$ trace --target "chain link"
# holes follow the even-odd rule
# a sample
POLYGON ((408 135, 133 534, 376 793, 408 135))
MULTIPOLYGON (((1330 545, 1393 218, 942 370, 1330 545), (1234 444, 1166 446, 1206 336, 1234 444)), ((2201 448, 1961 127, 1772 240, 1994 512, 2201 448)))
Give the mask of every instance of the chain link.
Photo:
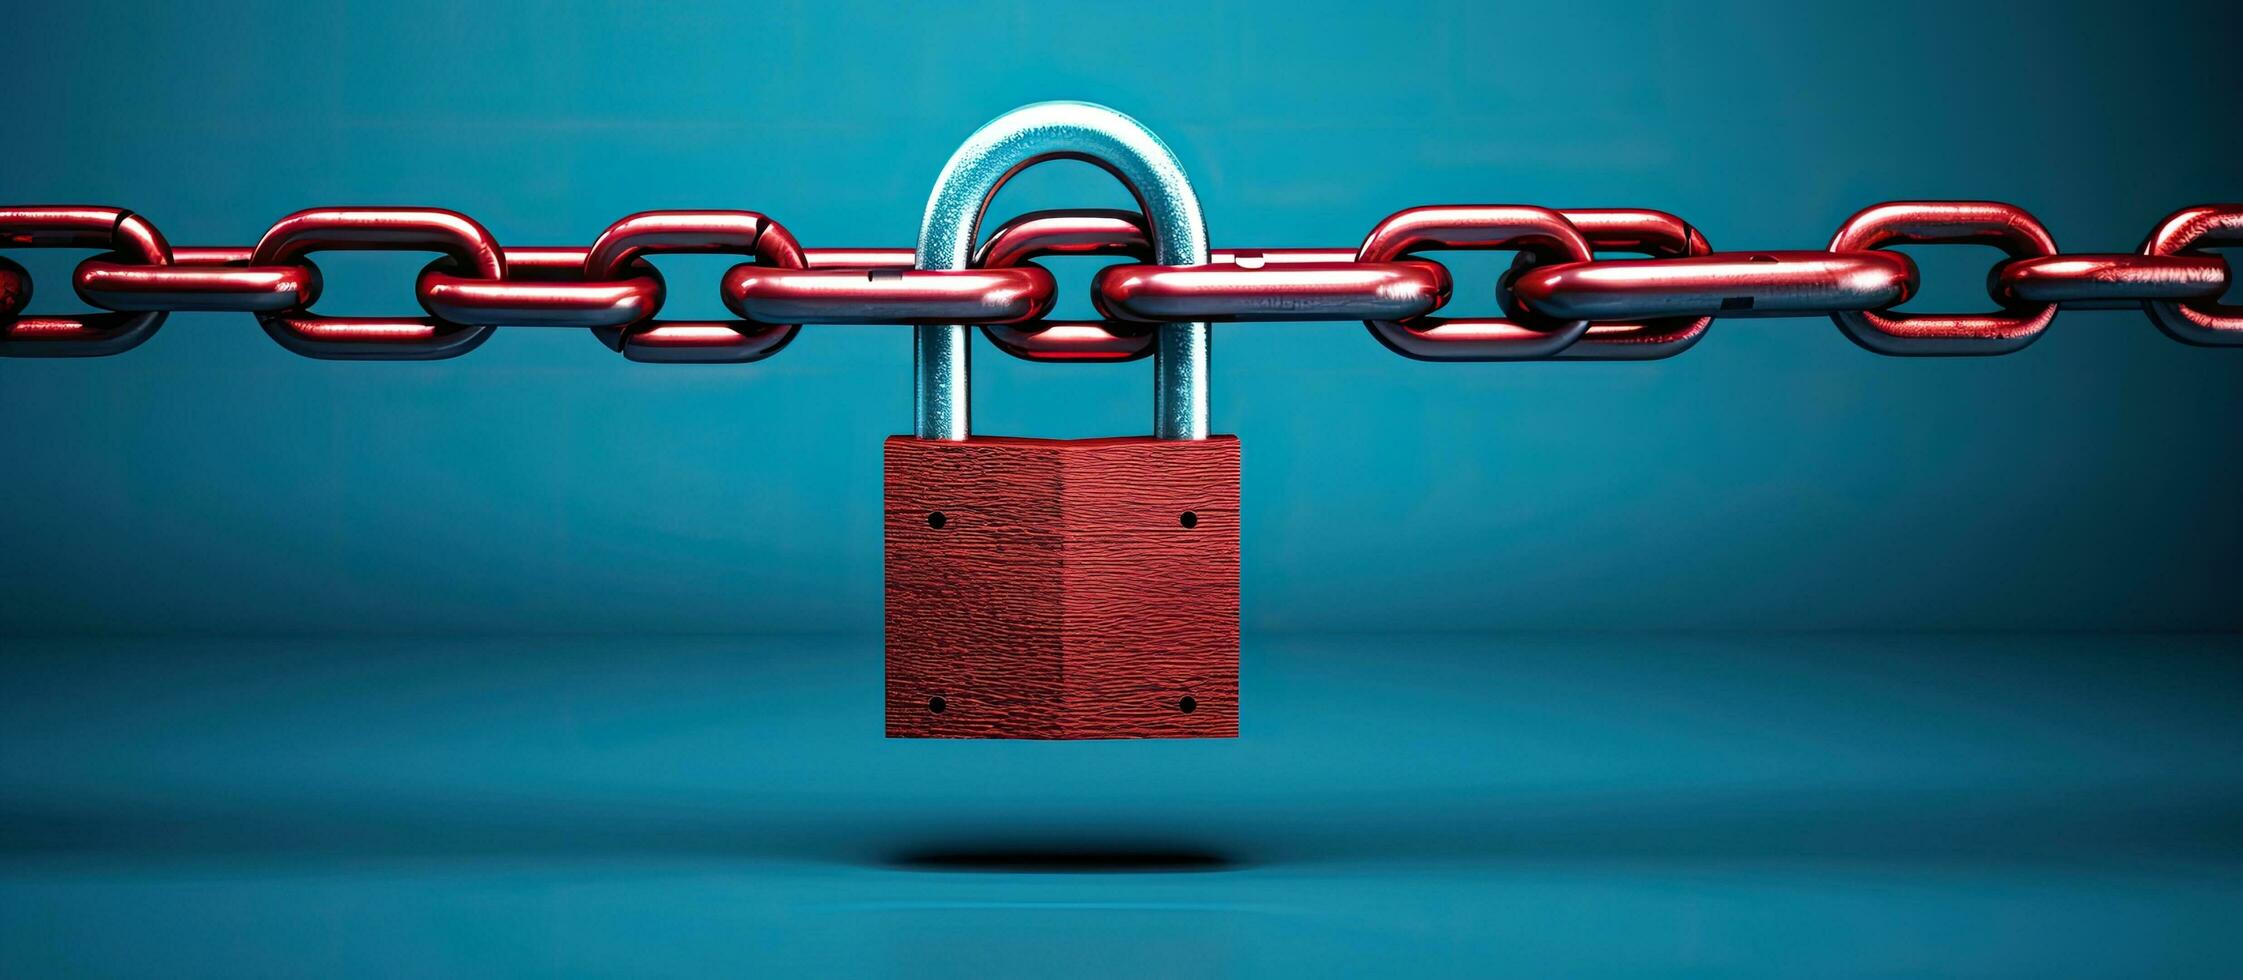
MULTIPOLYGON (((150 268, 172 265, 172 250, 152 224, 128 211, 107 207, 32 206, 0 208, 0 248, 105 248, 104 257, 150 268)), ((167 313, 157 310, 65 316, 12 313, 0 321, 0 356, 106 356, 132 349, 156 333, 167 313)), ((34 284, 18 265, 9 264, 22 281, 16 298, 9 302, 19 310, 28 303, 34 284)))
MULTIPOLYGON (((1674 356, 1699 342, 1714 318, 1708 312, 1646 312, 1627 316, 1559 314, 1546 301, 1538 307, 1519 291, 1516 280, 1542 263, 1533 251, 1520 251, 1506 280, 1508 307, 1516 314, 1540 313, 1554 318, 1591 320, 1591 327, 1578 343, 1552 356, 1559 360, 1647 360, 1674 356)), ((1598 209, 1559 211, 1560 215, 1580 231, 1593 249, 1640 253, 1661 261, 1710 255, 1710 244, 1693 226, 1668 213, 1648 210, 1598 209)), ((1542 281, 1550 290, 1543 299, 1564 292, 1564 279, 1542 281)), ((1593 271, 1600 262, 1577 263, 1576 267, 1593 271)))
MULTIPOLYGON (((2243 245, 2243 205, 2189 207, 2173 214, 2150 233, 2140 251, 2142 255, 2159 257, 2200 254, 2202 249, 2218 245, 2243 245)), ((2243 307, 2190 301, 2196 297, 2175 295, 2145 298, 2144 307, 2155 323, 2173 338, 2192 344, 2215 346, 2243 345, 2243 307)), ((2228 285, 2223 275, 2220 290, 2224 292, 2228 285)))
POLYGON ((609 281, 584 278, 589 249, 564 247, 504 248, 505 278, 496 280, 460 274, 458 262, 447 258, 431 263, 420 272, 415 288, 423 306, 433 315, 455 322, 479 325, 580 327, 598 330, 618 330, 650 319, 665 301, 666 283, 658 271, 642 259, 631 262, 621 277, 609 281))
MULTIPOLYGON (((1359 262, 1388 262, 1431 249, 1497 250, 1511 248, 1532 254, 1537 264, 1584 263, 1593 259, 1588 241, 1561 213, 1536 206, 1436 206, 1412 208, 1388 217, 1372 230, 1357 253, 1359 262)), ((1374 336, 1398 354, 1417 359, 1439 361, 1488 361, 1548 359, 1585 337, 1590 323, 1585 319, 1559 319, 1519 310, 1510 318, 1456 319, 1425 315, 1405 320, 1365 320, 1374 336)))
MULTIPOLYGON (((583 278, 587 281, 612 282, 648 255, 690 253, 734 254, 752 257, 762 264, 797 269, 807 266, 800 244, 781 225, 756 212, 722 210, 642 211, 614 222, 596 238, 584 257, 583 278)), ((800 324, 772 324, 747 320, 685 321, 650 317, 621 328, 594 328, 602 341, 632 360, 674 363, 745 363, 771 356, 792 340, 800 324)), ((744 267, 734 266, 727 279, 744 267)))
POLYGON ((202 311, 266 313, 310 306, 322 288, 319 270, 310 264, 252 265, 252 248, 174 247, 171 265, 153 265, 97 256, 80 263, 73 275, 74 288, 89 304, 116 312, 169 312, 202 311))
MULTIPOLYGON (((2014 206, 1993 202, 1900 202, 1877 205, 1857 213, 1840 228, 1828 249, 1834 252, 1879 249, 1898 244, 1981 244, 2001 249, 2015 260, 2043 259, 2058 252, 2052 237, 2034 218, 2014 206)), ((2054 318, 2056 303, 2004 302, 2002 312, 1990 314, 1903 314, 1885 309, 1835 312, 1832 319, 1858 344, 1877 353, 1899 356, 1990 355, 2019 351, 2038 338, 2054 318)), ((1988 293, 1999 293, 1990 281, 1988 293)))
POLYGON ((2041 336, 2060 309, 2142 308, 2165 333, 2190 344, 2243 347, 2243 307, 2220 304, 2234 271, 2212 248, 2243 245, 2243 206, 2197 206, 2170 214, 2134 253, 2060 253, 2044 228, 2022 209, 1995 202, 1880 203, 1849 218, 1824 250, 1714 252, 1695 227, 1655 210, 1464 206, 1411 207, 1384 220, 1357 247, 1213 250, 1206 266, 1154 266, 1141 214, 1106 210, 1034 212, 1001 224, 978 249, 974 269, 917 270, 910 248, 802 248, 778 222, 749 211, 647 211, 616 221, 588 247, 501 248, 483 226, 459 212, 424 208, 331 208, 302 211, 276 222, 254 247, 172 247, 145 217, 116 207, 0 206, 0 248, 98 249, 72 273, 75 292, 99 314, 27 314, 34 283, 21 265, 0 257, 0 356, 108 356, 138 347, 174 312, 250 312, 285 349, 320 359, 425 359, 457 356, 477 347, 498 327, 583 327, 632 360, 744 363, 777 353, 804 324, 977 324, 1004 351, 1034 361, 1113 362, 1148 356, 1160 322, 1362 321, 1393 351, 1424 360, 1635 360, 1671 357, 1700 342, 1715 319, 1830 316, 1859 345, 1883 355, 1993 355, 2017 351, 2041 336), (415 281, 423 317, 326 317, 310 313, 323 282, 311 254, 341 248, 440 252, 415 281), (1920 286, 1916 265, 1891 245, 1988 244, 2008 254, 1987 278, 1994 314, 1894 313, 1920 286), (666 282, 647 257, 676 252, 731 253, 750 259, 725 272, 717 292, 737 320, 663 320, 666 282), (1494 291, 1506 317, 1455 320, 1436 315, 1452 297, 1450 270, 1420 253, 1443 249, 1511 249, 1519 255, 1494 291), (1101 268, 1090 291, 1100 320, 1055 321, 1056 280, 1035 258, 1067 255, 1122 256, 1135 261, 1101 268), (1598 258, 1596 252, 1633 252, 1645 258, 1598 258))
MULTIPOLYGON (((330 250, 394 251, 423 250, 441 252, 485 282, 506 279, 504 257, 491 233, 466 215, 440 209, 372 207, 304 210, 285 217, 268 229, 248 258, 249 267, 275 267, 290 264, 310 266, 309 255, 330 250)), ((487 340, 494 327, 456 322, 434 315, 419 317, 326 317, 309 313, 310 296, 299 296, 292 306, 255 315, 267 334, 287 349, 307 357, 346 360, 423 360, 448 358, 469 352, 487 340)))

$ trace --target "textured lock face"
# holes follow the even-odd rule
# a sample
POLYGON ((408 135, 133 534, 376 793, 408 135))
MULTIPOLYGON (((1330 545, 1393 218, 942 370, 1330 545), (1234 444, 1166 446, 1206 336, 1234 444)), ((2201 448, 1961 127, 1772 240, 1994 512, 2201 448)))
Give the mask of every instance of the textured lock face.
POLYGON ((1231 436, 1188 441, 1129 438, 1081 440, 982 438, 946 442, 892 437, 885 447, 886 731, 890 737, 1086 739, 1091 738, 1234 737, 1238 732, 1240 444, 1231 436))

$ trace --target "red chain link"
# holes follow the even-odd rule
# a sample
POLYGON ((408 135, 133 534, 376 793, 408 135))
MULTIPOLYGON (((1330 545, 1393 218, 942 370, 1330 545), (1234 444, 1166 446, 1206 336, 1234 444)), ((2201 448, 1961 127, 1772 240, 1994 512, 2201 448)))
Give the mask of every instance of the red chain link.
POLYGON ((252 248, 173 248, 171 265, 153 265, 95 256, 79 263, 72 278, 79 295, 88 303, 111 311, 138 312, 208 311, 264 313, 304 308, 316 299, 322 285, 318 269, 307 264, 251 265, 252 248))
MULTIPOLYGON (((1557 211, 1527 206, 1442 206, 1413 208, 1390 216, 1372 231, 1358 251, 1359 262, 1391 262, 1423 249, 1517 249, 1534 254, 1536 263, 1590 261, 1592 249, 1582 234, 1557 211)), ((1447 319, 1427 315, 1399 321, 1369 320, 1365 325, 1389 348, 1410 358, 1444 361, 1528 360, 1551 357, 1583 338, 1590 324, 1586 319, 1559 320, 1523 312, 1510 319, 1447 319)))
MULTIPOLYGON (((383 207, 348 209, 313 209, 294 213, 271 226, 255 247, 247 263, 253 268, 309 263, 308 255, 327 250, 424 250, 441 252, 487 281, 504 280, 506 273, 503 255, 489 232, 464 214, 440 209, 383 207)), ((310 358, 359 360, 413 360, 449 358, 471 351, 487 339, 493 327, 452 322, 439 316, 411 317, 325 317, 308 314, 309 297, 298 297, 298 302, 279 310, 256 314, 265 331, 284 347, 310 358)))
POLYGON ((1646 359, 1673 356, 1700 341, 1716 318, 1830 315, 1860 345, 1883 354, 2000 354, 2020 349, 2042 334, 2058 309, 2142 307, 2166 333, 2192 344, 2243 346, 2243 308, 2219 303, 2234 274, 2210 248, 2243 244, 2243 206, 2192 206, 2166 218, 2136 253, 2058 254, 2046 230, 2017 207, 1987 202, 1889 202, 1855 214, 1822 251, 1713 252, 1698 231, 1676 216, 1654 210, 1452 206, 1405 209, 1382 222, 1358 248, 1216 249, 1205 266, 1153 266, 1141 215, 1127 211, 1063 211, 1026 214, 999 226, 979 250, 977 269, 918 271, 909 248, 803 249, 779 223, 748 211, 651 211, 613 223, 590 247, 501 248, 472 218, 436 208, 342 208, 301 211, 275 224, 255 247, 172 247, 146 218, 114 207, 0 206, 0 248, 93 248, 71 276, 77 294, 101 313, 58 316, 26 314, 34 283, 20 264, 0 257, 0 356, 94 356, 121 353, 148 339, 171 311, 251 312, 290 351, 321 358, 420 359, 456 356, 482 343, 497 326, 584 327, 633 360, 739 362, 770 356, 794 337, 800 324, 977 323, 1002 350, 1036 361, 1122 361, 1149 354, 1158 322, 1363 320, 1388 347, 1423 360, 1646 359), (323 284, 311 253, 336 249, 428 250, 443 253, 417 276, 421 317, 319 317, 308 312, 323 284), (2004 309, 1993 315, 1894 314, 1917 291, 1918 270, 1893 244, 1989 244, 2010 254, 1989 276, 1989 293, 2004 309), (740 320, 660 320, 667 286, 647 256, 675 252, 724 252, 750 258, 723 275, 718 295, 740 320), (1450 320, 1433 316, 1453 292, 1449 270, 1418 252, 1454 248, 1515 250, 1520 254, 1497 291, 1506 319, 1450 320), (1050 321, 1057 286, 1035 257, 1114 254, 1137 260, 1099 270, 1091 292, 1102 321, 1050 321), (1598 259, 1593 251, 1638 253, 1646 258, 1598 259))
MULTIPOLYGON (((2217 245, 2243 245, 2243 205, 2190 207, 2172 214, 2151 233, 2140 251, 2143 255, 2161 257, 2178 256, 2217 245)), ((2204 295, 2191 296, 2145 297, 2144 308, 2157 325, 2175 339, 2198 345, 2243 345, 2243 307, 2212 303, 2188 303, 2204 295)))
POLYGON ((1535 268, 1520 275, 1512 285, 1515 300, 1548 316, 1582 317, 1601 322, 1664 316, 1738 318, 1828 315, 1839 311, 1880 309, 1902 303, 1912 296, 1917 274, 1913 261, 1899 252, 1778 251, 1717 253, 1674 259, 1597 261, 1535 268))
POLYGON ((2215 299, 2228 288, 2227 264, 2216 255, 2081 254, 2077 253, 2015 260, 2003 263, 1993 273, 1994 295, 2003 302, 2023 304, 2054 303, 2065 309, 2121 309, 2138 306, 2148 299, 2215 299))
MULTIPOLYGON (((597 237, 584 258, 583 277, 586 281, 612 281, 647 254, 718 253, 749 256, 764 264, 799 269, 807 264, 802 248, 784 228, 759 213, 743 211, 643 211, 615 222, 597 237)), ((783 348, 798 333, 799 324, 771 324, 746 320, 698 321, 648 319, 624 328, 594 330, 606 342, 632 360, 680 363, 740 363, 763 359, 783 348)), ((747 267, 742 265, 727 272, 727 281, 747 267)))
MULTIPOLYGON (((987 268, 1033 267, 1032 259, 1054 255, 1125 255, 1143 263, 1152 259, 1152 246, 1139 213, 1126 211, 1083 210, 1031 212, 1002 223, 979 248, 975 265, 987 268)), ((996 347, 1014 356, 1034 361, 1105 362, 1133 360, 1153 353, 1158 337, 1152 325, 1122 321, 1110 316, 1100 321, 1053 321, 1039 318, 1018 324, 984 324, 983 331, 996 347)))
POLYGON ((879 268, 781 268, 743 267, 743 272, 724 281, 726 305, 747 319, 826 324, 1016 323, 1043 316, 1055 303, 1056 285, 1050 274, 1041 268, 942 270, 879 268))
MULTIPOLYGON (((1664 260, 1705 256, 1712 250, 1704 237, 1693 227, 1673 215, 1661 211, 1625 209, 1563 210, 1561 215, 1581 232, 1593 249, 1633 252, 1664 260)), ((1553 355, 1558 360, 1650 360, 1682 353, 1701 339, 1714 320, 1711 314, 1654 317, 1579 317, 1595 321, 1578 343, 1553 355)), ((1549 317, 1549 307, 1527 303, 1515 284, 1519 276, 1541 264, 1536 253, 1522 250, 1514 261, 1510 294, 1514 315, 1541 313, 1549 317)), ((1579 268, 1594 268, 1598 262, 1578 263, 1579 268)))
MULTIPOLYGON (((1992 202, 1895 202, 1874 206, 1858 213, 1840 228, 1828 249, 1835 252, 1875 249, 1897 244, 1983 244, 1999 248, 2015 259, 2043 258, 2057 253, 2053 239, 2037 220, 2014 206, 1992 202)), ((1835 312, 1832 317, 1847 335, 1867 349, 1887 355, 1926 355, 2003 354, 2022 349, 2040 336, 2056 314, 2056 303, 2007 301, 2002 312, 1988 315, 1898 314, 1885 309, 1835 312)))
MULTIPOLYGON (((172 263, 172 249, 152 224, 128 211, 107 207, 36 206, 28 207, 0 207, 0 246, 15 248, 94 248, 107 250, 110 255, 146 266, 166 266, 172 263)), ((132 349, 154 334, 167 315, 162 311, 122 312, 65 316, 21 315, 32 289, 29 277, 13 263, 9 263, 22 280, 12 311, 0 323, 0 356, 106 356, 132 349)))
POLYGON ((611 280, 586 279, 584 272, 590 249, 565 247, 503 249, 506 279, 496 280, 458 275, 456 262, 447 258, 427 265, 418 276, 417 291, 422 303, 432 314, 454 322, 483 325, 575 327, 598 329, 619 329, 651 318, 665 300, 665 282, 657 270, 641 259, 628 264, 624 277, 611 280))
POLYGON ((1093 284, 1094 299, 1107 316, 1142 323, 1189 321, 1232 322, 1373 319, 1407 319, 1421 316, 1447 301, 1450 284, 1445 268, 1430 261, 1357 262, 1351 250, 1291 248, 1215 251, 1206 266, 1117 265, 1100 271, 1093 284))

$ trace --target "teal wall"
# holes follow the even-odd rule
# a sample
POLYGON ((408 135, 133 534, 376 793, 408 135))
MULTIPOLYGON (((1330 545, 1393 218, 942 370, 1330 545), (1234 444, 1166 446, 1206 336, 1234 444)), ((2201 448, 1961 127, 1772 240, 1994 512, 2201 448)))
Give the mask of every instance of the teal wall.
MULTIPOLYGON (((1352 245, 1385 214, 1421 202, 1664 207, 1695 221, 1719 247, 1818 247, 1859 206, 1901 198, 1998 198, 2029 208, 2072 250, 2125 250, 2177 206, 2243 198, 2228 11, 2147 6, 1633 4, 949 5, 912 12, 883 4, 365 5, 317 12, 296 4, 25 6, 15 11, 0 199, 112 203, 147 213, 177 244, 247 243, 292 209, 345 202, 459 208, 513 245, 585 243, 616 216, 653 207, 762 209, 812 245, 909 245, 931 181, 952 146, 983 121, 1022 102, 1065 97, 1107 102, 1154 126, 1183 158, 1220 246, 1352 245)), ((2231 629, 2243 625, 2232 572, 2243 545, 2243 352, 2185 348, 2127 312, 2069 313, 2030 351, 2002 359, 1900 360, 1858 351, 1827 320, 1731 321, 1685 357, 1658 364, 1428 365, 1395 358, 1351 324, 1218 327, 1214 421, 1246 445, 1245 613, 1249 629, 1744 628, 2231 629)), ((847 632, 879 628, 879 439, 909 426, 908 337, 899 327, 813 328, 778 358, 752 366, 680 367, 624 363, 581 332, 507 330, 466 358, 426 364, 332 364, 289 356, 240 315, 185 314, 131 354, 108 360, 1 362, 0 632, 847 632)), ((1083 435, 1145 430, 1148 367, 1033 368, 980 348, 977 417, 984 432, 1083 435)), ((401 312, 419 256, 328 255, 329 312, 401 312)), ((1126 202, 1104 174, 1066 163, 1025 176, 994 211, 1126 202)), ((1920 307, 1977 306, 1988 252, 1920 250, 1929 283, 1920 307)), ((678 310, 714 314, 719 260, 665 260, 678 310)), ((1485 309, 1497 259, 1459 259, 1463 309, 1485 309)), ((23 253, 53 307, 74 254, 23 253)), ((1058 264, 1079 287, 1092 265, 1058 264)))

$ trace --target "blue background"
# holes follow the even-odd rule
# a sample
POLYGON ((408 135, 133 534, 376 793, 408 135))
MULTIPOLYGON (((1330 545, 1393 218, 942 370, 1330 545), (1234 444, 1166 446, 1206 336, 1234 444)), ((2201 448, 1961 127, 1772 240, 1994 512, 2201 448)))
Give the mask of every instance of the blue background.
MULTIPOLYGON (((1245 442, 1245 737, 1232 744, 894 744, 879 739, 879 439, 909 427, 909 336, 899 327, 815 327, 769 362, 716 368, 629 364, 580 331, 509 330, 452 362, 341 365, 287 355, 242 315, 177 314, 147 346, 111 360, 0 362, 0 973, 631 972, 1173 973, 2231 974, 2242 968, 2235 571, 2243 542, 2243 352, 2181 346, 2133 312, 2069 312, 2030 350, 2000 359, 1888 359, 1861 352, 1824 319, 1722 322, 1698 349, 1660 364, 1423 365, 1390 355, 1354 324, 1218 326, 1214 425, 1245 442)), ((1720 248, 1819 248, 1854 209, 1889 199, 1994 198, 2026 207, 2071 251, 2127 251, 2174 208, 2243 198, 2229 9, 2088 4, 1236 5, 300 5, 23 4, 12 10, 5 200, 117 204, 149 215, 176 244, 247 244, 288 211, 324 204, 429 204, 471 213, 508 245, 584 244, 620 215, 669 206, 764 210, 812 246, 909 245, 935 171, 970 130, 1018 103, 1065 97, 1110 103, 1159 131, 1194 178, 1217 246, 1353 246, 1385 214, 1425 202, 1658 207, 1691 219, 1720 248)), ((981 432, 1078 436, 1146 429, 1148 367, 1031 367, 982 347, 975 366, 981 432)), ((420 257, 324 253, 328 313, 404 312, 420 257)), ((1010 185, 991 213, 1128 202, 1102 172, 1054 163, 1010 185)), ((1986 250, 1915 249, 1928 281, 1913 309, 1982 308, 1986 250)), ((716 314, 717 258, 662 259, 680 315, 716 314)), ((38 309, 80 309, 59 285, 82 253, 10 252, 39 276, 38 309)), ((1488 311, 1499 256, 1455 255, 1460 311, 1488 311)), ((1057 262, 1073 312, 1094 262, 1057 262)))
MULTIPOLYGON (((612 219, 649 207, 742 207, 769 212, 810 245, 910 245, 934 175, 959 139, 1021 102, 1068 96, 1113 104, 1163 133, 1193 177, 1219 246, 1353 245, 1387 213, 1425 202, 1661 207, 1695 221, 1718 247, 1820 247, 1853 210, 1887 199, 1996 197, 2028 208, 2071 250, 2129 251, 2170 210, 2241 197, 2224 20, 2148 10, 1977 7, 1463 6, 1414 9, 997 6, 907 15, 876 6, 441 8, 373 3, 344 10, 44 7, 23 18, 3 187, 15 200, 112 203, 145 212, 178 243, 250 244, 282 214, 323 203, 435 204, 475 215, 505 244, 586 244, 612 219)), ((1214 424, 1245 440, 1245 616, 1250 629, 2234 628, 2243 355, 2169 342, 2135 312, 2067 314, 2044 341, 2008 359, 1899 360, 1862 353, 1824 319, 1728 322, 1689 355, 1661 364, 1432 365, 1391 357, 1355 324, 1218 327, 1214 424)), ((178 315, 149 345, 112 361, 0 363, 12 505, 0 510, 5 626, 30 631, 683 632, 877 630, 879 439, 909 427, 909 338, 901 327, 825 328, 754 367, 684 368, 621 362, 581 331, 505 331, 471 356, 438 364, 328 365, 286 355, 241 315, 178 315)), ((1035 368, 981 348, 977 407, 982 432, 1065 435, 1145 432, 1149 367, 1035 368)), ((411 273, 427 257, 325 255, 333 312, 407 312, 411 273)), ((1032 171, 991 212, 1128 201, 1102 172, 1072 163, 1032 171)), ((1989 250, 1922 249, 1930 282, 1920 308, 1980 308, 1989 250)), ((716 314, 714 260, 665 262, 682 311, 716 314)), ((1459 263, 1463 309, 1491 309, 1493 260, 1459 263)), ((50 302, 72 255, 17 254, 45 270, 50 302)))

